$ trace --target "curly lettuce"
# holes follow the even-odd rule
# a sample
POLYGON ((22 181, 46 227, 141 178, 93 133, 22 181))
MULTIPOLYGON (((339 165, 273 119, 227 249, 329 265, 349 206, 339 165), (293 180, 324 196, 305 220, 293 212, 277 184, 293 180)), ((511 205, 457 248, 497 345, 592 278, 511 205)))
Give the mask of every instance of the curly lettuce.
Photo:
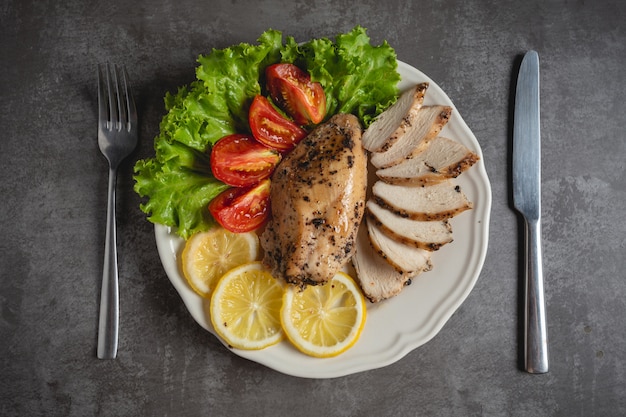
POLYGON ((229 134, 249 132, 248 117, 249 106, 255 95, 265 94, 263 87, 265 67, 278 62, 290 62, 308 70, 313 80, 321 83, 326 93, 328 117, 338 113, 351 113, 356 115, 365 127, 397 99, 399 77, 395 51, 385 42, 377 46, 371 44, 364 28, 357 26, 350 32, 338 35, 333 42, 326 38, 315 39, 304 43, 297 43, 293 37, 287 37, 283 43, 282 32, 270 29, 260 36, 256 45, 244 43, 223 49, 214 49, 208 54, 199 56, 195 82, 181 88, 174 94, 167 93, 164 100, 166 113, 161 122, 159 135, 154 139, 155 157, 137 161, 134 168, 135 190, 140 196, 149 198, 141 207, 149 221, 173 227, 182 238, 186 239, 197 232, 206 230, 214 224, 207 207, 211 200, 228 187, 213 177, 210 165, 210 149, 219 139, 229 134))
POLYGON ((397 70, 397 61, 395 52, 386 41, 376 47, 371 44, 364 28, 357 26, 351 32, 338 35, 334 42, 326 38, 316 39, 300 45, 292 38, 288 38, 285 46, 281 52, 283 62, 290 62, 308 70, 313 81, 320 82, 324 88, 327 102, 328 117, 338 113, 352 113, 359 118, 364 127, 368 127, 375 117, 396 101, 398 93, 397 85, 401 78, 397 70))

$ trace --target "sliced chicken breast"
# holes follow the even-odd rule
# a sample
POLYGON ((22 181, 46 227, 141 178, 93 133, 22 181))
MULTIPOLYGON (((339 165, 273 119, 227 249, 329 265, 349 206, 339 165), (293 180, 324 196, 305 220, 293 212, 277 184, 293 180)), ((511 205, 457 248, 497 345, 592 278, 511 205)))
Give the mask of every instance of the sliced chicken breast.
POLYGON ((395 269, 399 272, 414 275, 431 269, 431 264, 430 259, 432 252, 404 244, 395 240, 387 235, 373 222, 367 221, 367 228, 371 246, 380 255, 395 269))
POLYGON ((403 244, 430 251, 438 250, 442 246, 453 241, 452 227, 447 220, 427 221, 412 220, 406 217, 402 217, 395 213, 380 206, 371 199, 366 204, 367 221, 375 225, 384 233, 392 239, 403 244))
POLYGON ((447 123, 451 115, 452 108, 448 106, 436 105, 432 106, 422 106, 417 113, 409 128, 389 148, 382 152, 373 152, 370 159, 375 168, 384 168, 398 164, 404 160, 412 158, 421 151, 423 146, 438 135, 447 123))
POLYGON ((429 186, 419 186, 415 187, 389 184, 382 181, 376 181, 372 188, 373 198, 376 203, 400 216, 415 220, 427 221, 442 220, 453 217, 464 211, 472 208, 472 204, 468 199, 459 186, 448 180, 429 186))
POLYGON ((379 169, 376 173, 380 179, 391 184, 406 185, 426 185, 442 181, 451 178, 455 178, 475 164, 479 159, 478 155, 457 141, 440 136, 437 136, 426 145, 424 149, 412 158, 405 160, 398 164, 384 169, 379 169))
POLYGON ((374 152, 384 152, 390 147, 411 128, 415 124, 415 120, 418 116, 418 111, 422 106, 425 94, 428 87, 428 83, 421 83, 403 93, 394 104, 378 116, 363 134, 363 145, 365 149, 374 152))
POLYGON ((326 282, 349 261, 355 250, 356 234, 365 210, 365 197, 367 181, 367 159, 361 143, 361 127, 357 118, 352 115, 340 114, 334 116, 326 123, 317 127, 305 138, 281 161, 272 177, 270 197, 271 201, 271 218, 261 236, 261 244, 265 252, 264 261, 275 276, 297 285, 318 284, 326 282))
POLYGON ((357 280, 366 298, 373 303, 380 302, 398 295, 405 287, 410 284, 412 279, 415 275, 398 272, 381 256, 373 249, 369 241, 366 225, 363 223, 358 233, 356 247, 356 251, 352 259, 353 265, 357 273, 357 280))

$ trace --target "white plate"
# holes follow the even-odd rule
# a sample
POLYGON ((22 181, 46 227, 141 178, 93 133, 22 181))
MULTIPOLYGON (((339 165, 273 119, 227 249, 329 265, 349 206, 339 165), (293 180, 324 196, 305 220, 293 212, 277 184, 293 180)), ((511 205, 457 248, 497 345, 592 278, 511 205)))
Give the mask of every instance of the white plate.
MULTIPOLYGON (((353 348, 335 358, 320 359, 307 356, 299 352, 286 341, 261 351, 248 351, 232 349, 235 354, 289 375, 312 378, 332 378, 378 368, 394 363, 435 336, 470 293, 480 273, 487 251, 489 220, 491 204, 491 191, 479 143, 455 108, 453 115, 441 134, 458 141, 474 151, 481 157, 479 162, 455 180, 474 204, 474 208, 452 219, 454 241, 433 254, 433 270, 418 276, 399 296, 377 304, 368 304, 368 315, 366 324, 360 339, 353 348)), ((205 301, 188 286, 179 268, 179 259, 184 242, 167 227, 156 224, 155 233, 159 255, 168 276, 194 319, 209 332, 215 334, 205 309, 205 301)), ((429 82, 425 103, 455 106, 436 83, 418 70, 399 61, 399 72, 402 78, 399 88, 403 91, 420 82, 429 82)))

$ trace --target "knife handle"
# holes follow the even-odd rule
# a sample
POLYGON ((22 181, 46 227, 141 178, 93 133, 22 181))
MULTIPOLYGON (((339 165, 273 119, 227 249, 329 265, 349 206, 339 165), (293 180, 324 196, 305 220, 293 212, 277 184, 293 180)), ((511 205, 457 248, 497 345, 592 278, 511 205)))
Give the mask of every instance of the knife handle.
POLYGON ((525 219, 525 249, 526 254, 525 281, 526 292, 525 297, 525 368, 527 372, 535 374, 548 373, 548 350, 546 316, 543 283, 540 222, 538 219, 532 220, 525 219))

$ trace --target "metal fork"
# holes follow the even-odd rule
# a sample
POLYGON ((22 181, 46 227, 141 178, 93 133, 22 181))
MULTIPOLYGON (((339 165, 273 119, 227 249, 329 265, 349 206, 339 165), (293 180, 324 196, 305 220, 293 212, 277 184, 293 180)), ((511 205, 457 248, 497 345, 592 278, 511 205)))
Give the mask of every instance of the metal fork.
POLYGON ((98 143, 101 151, 108 161, 109 167, 107 220, 99 321, 97 355, 101 359, 114 359, 117 354, 119 313, 119 293, 116 238, 116 200, 115 195, 117 172, 118 166, 136 147, 138 140, 138 121, 135 103, 130 90, 127 73, 125 67, 119 69, 117 65, 111 66, 108 62, 105 66, 98 65, 98 100, 99 110, 98 133, 98 143))

